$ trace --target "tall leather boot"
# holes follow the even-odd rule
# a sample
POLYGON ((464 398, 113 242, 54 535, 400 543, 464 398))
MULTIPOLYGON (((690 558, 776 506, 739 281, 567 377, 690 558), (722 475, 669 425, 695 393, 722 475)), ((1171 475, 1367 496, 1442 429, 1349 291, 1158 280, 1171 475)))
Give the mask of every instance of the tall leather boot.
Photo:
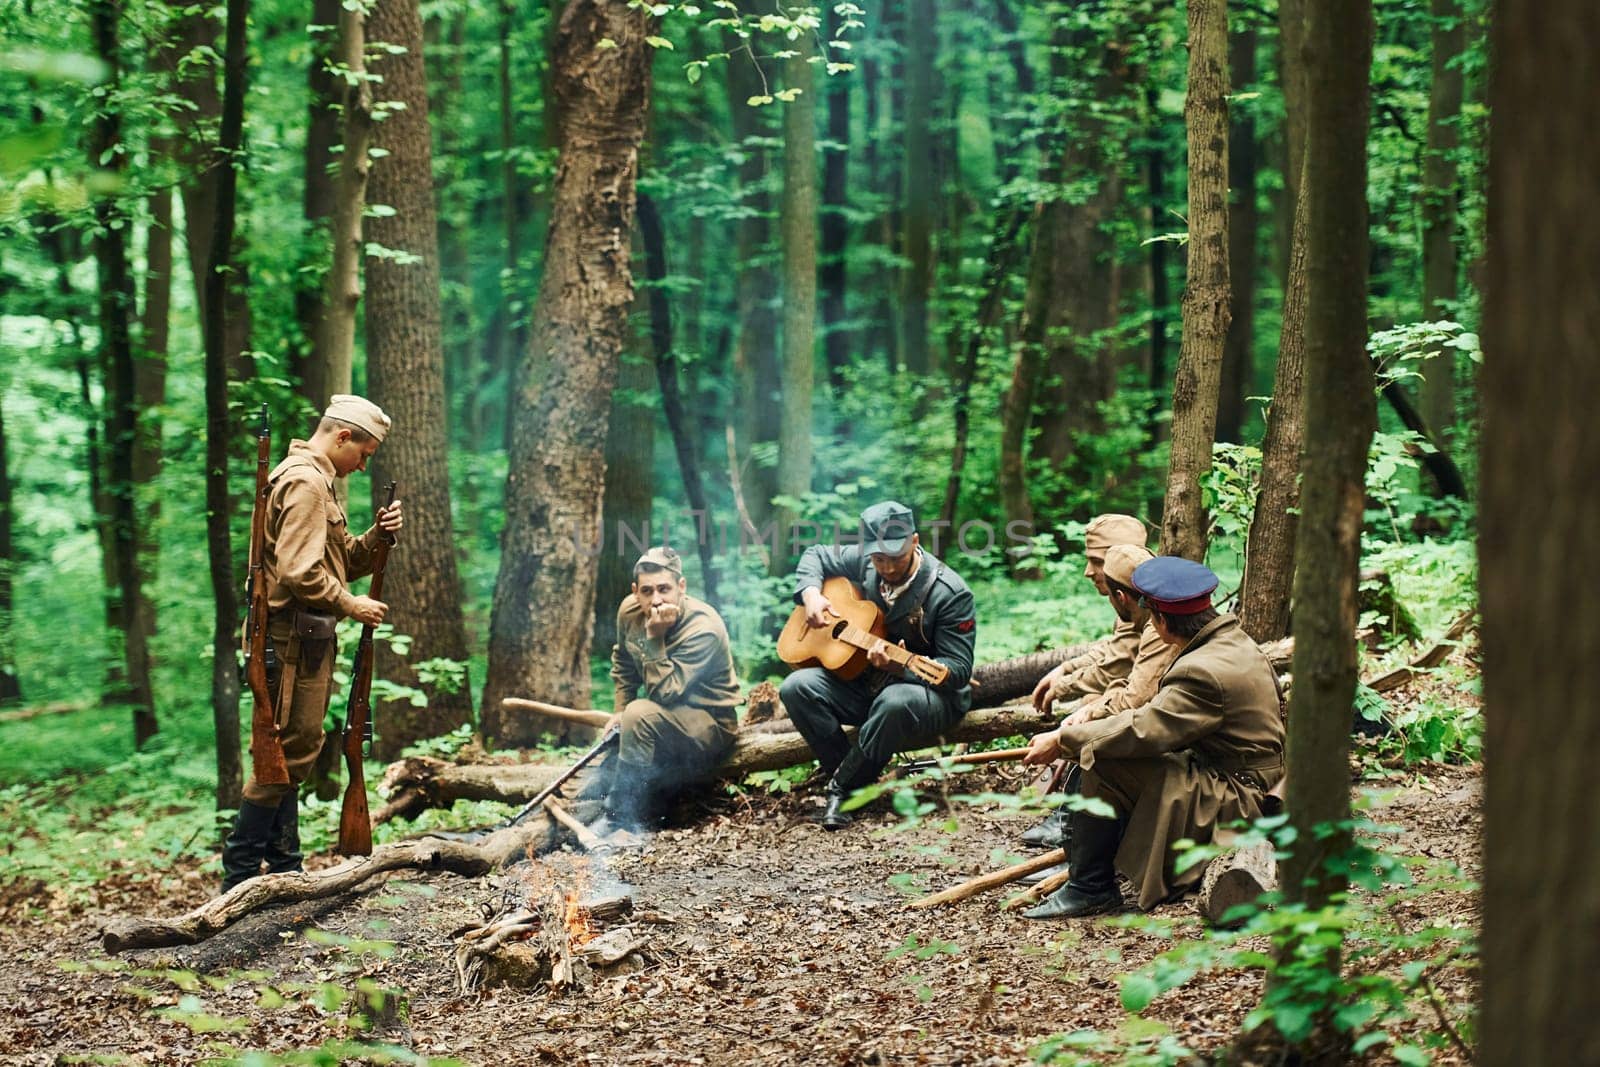
POLYGON ((222 891, 227 892, 242 882, 261 873, 260 866, 266 852, 277 814, 277 808, 258 805, 246 800, 242 802, 231 833, 224 843, 222 858, 224 873, 222 891))
MULTIPOLYGON (((1059 806, 1042 821, 1020 835, 1023 843, 1038 846, 1068 848, 1070 843, 1070 810, 1059 806)), ((1081 790, 1081 768, 1074 763, 1064 777, 1059 791, 1064 795, 1078 794, 1081 790)))
POLYGON ((1068 883, 1035 907, 1023 912, 1024 917, 1032 919, 1072 918, 1092 915, 1114 910, 1122 904, 1122 897, 1116 881, 1115 856, 1127 822, 1123 819, 1110 820, 1074 811, 1071 821, 1071 839, 1068 862, 1071 877, 1068 883))
POLYGON ((589 827, 597 836, 608 838, 618 834, 633 835, 650 820, 654 778, 648 765, 635 765, 618 759, 616 765, 610 789, 607 793, 602 816, 589 827))
POLYGON ((264 853, 268 874, 303 871, 298 822, 298 790, 292 787, 277 807, 271 832, 264 853))
POLYGON ((842 810, 842 806, 854 791, 876 780, 886 765, 882 762, 875 762, 865 755, 859 746, 851 745, 827 786, 827 807, 821 821, 822 828, 830 831, 842 829, 852 821, 850 814, 842 810))

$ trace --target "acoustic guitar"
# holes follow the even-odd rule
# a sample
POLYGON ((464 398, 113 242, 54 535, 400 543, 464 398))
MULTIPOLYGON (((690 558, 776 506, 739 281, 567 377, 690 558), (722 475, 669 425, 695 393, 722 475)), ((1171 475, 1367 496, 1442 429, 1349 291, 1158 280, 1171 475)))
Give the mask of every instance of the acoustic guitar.
POLYGON ((829 625, 818 628, 807 627, 805 605, 796 606, 778 638, 777 651, 780 659, 795 667, 820 666, 843 679, 852 680, 868 667, 867 650, 882 639, 889 658, 904 667, 907 672, 936 687, 948 679, 949 667, 886 641, 883 614, 876 604, 865 598, 849 579, 841 576, 825 579, 821 590, 831 603, 836 617, 829 625))

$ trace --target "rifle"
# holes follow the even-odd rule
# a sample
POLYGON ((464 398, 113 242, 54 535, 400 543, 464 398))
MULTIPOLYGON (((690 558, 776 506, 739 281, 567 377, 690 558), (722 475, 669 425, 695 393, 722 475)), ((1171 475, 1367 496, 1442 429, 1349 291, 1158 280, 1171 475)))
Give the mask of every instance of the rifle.
POLYGON ((947 769, 958 765, 963 766, 999 762, 1017 761, 1023 758, 1030 749, 1025 747, 922 759, 905 762, 896 768, 898 774, 903 775, 934 768, 947 769))
MULTIPOLYGON (((345 856, 366 856, 372 853, 371 821, 364 777, 363 756, 373 739, 371 696, 374 625, 364 623, 353 665, 349 698, 341 743, 349 776, 343 800, 338 839, 338 851, 345 856)), ((373 553, 373 569, 369 597, 381 601, 384 573, 390 548, 397 542, 397 536, 390 531, 381 531, 381 538, 373 553)), ((385 510, 394 503, 397 485, 391 481, 385 488, 386 497, 385 510)))
POLYGON ((602 735, 588 751, 554 781, 531 800, 516 814, 495 829, 501 829, 516 825, 547 799, 558 792, 561 786, 597 757, 612 743, 620 738, 620 718, 613 718, 602 735))
POLYGON ((245 628, 245 675, 253 700, 251 736, 252 775, 259 784, 282 785, 290 782, 268 679, 268 592, 264 569, 264 555, 271 435, 267 404, 262 403, 257 434, 257 470, 249 549, 248 607, 245 628))

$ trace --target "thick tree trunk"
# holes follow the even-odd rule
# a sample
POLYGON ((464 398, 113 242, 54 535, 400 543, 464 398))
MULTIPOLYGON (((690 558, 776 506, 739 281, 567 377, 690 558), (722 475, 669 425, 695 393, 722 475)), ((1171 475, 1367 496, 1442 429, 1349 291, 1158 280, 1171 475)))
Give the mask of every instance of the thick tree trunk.
POLYGON ((906 43, 902 54, 905 71, 905 104, 902 211, 902 239, 906 267, 901 281, 899 302, 901 351, 904 368, 915 377, 928 376, 933 368, 929 338, 929 309, 934 277, 933 226, 937 213, 932 138, 937 6, 932 0, 913 0, 906 4, 906 43))
MULTIPOLYGON (((1017 522, 1032 530, 1035 520, 1027 479, 1027 443, 1033 405, 1045 367, 1044 332, 1054 259, 1042 248, 1052 227, 1046 217, 1057 205, 1046 204, 1034 219, 1033 242, 1021 334, 1015 345, 1011 381, 1002 401, 998 487, 1002 512, 1008 527, 1017 522)), ((1025 556, 1017 558, 1016 577, 1039 578, 1036 564, 1025 556)))
MULTIPOLYGON (((1230 262, 1231 310, 1224 355, 1216 431, 1217 441, 1241 443, 1248 397, 1256 392, 1254 353, 1254 312, 1258 230, 1257 192, 1256 188, 1257 148, 1253 110, 1247 106, 1234 109, 1229 142, 1229 172, 1230 184, 1228 241, 1230 262)), ((1242 93, 1254 82, 1258 32, 1253 23, 1243 23, 1230 39, 1231 83, 1242 93)))
MULTIPOLYGON (((371 218, 365 227, 373 243, 406 255, 405 259, 374 255, 367 260, 367 371, 370 397, 394 419, 395 429, 371 462, 374 508, 382 503, 385 483, 397 481, 401 499, 409 503, 405 535, 391 554, 384 592, 390 610, 386 621, 413 638, 408 657, 395 656, 387 644, 379 645, 374 664, 380 678, 422 689, 414 664, 442 658, 465 664, 468 657, 452 521, 449 480, 437 231, 421 20, 417 0, 377 0, 367 30, 372 40, 405 48, 403 55, 387 51, 373 65, 386 99, 403 103, 375 129, 375 139, 387 152, 368 180, 372 201, 394 207, 394 214, 371 218)), ((375 744, 378 754, 391 757, 413 741, 442 734, 471 719, 470 681, 453 693, 434 688, 424 709, 393 701, 375 709, 383 726, 375 744)))
POLYGON ((620 0, 571 0, 562 12, 552 60, 555 91, 563 115, 562 145, 533 338, 516 380, 516 425, 505 497, 507 515, 502 559, 494 596, 482 721, 485 734, 499 744, 519 744, 532 739, 505 730, 499 707, 502 696, 525 694, 565 704, 586 703, 595 571, 592 548, 598 539, 607 418, 632 297, 629 256, 638 150, 650 101, 649 17, 620 0), (617 47, 597 48, 603 38, 617 47))
MULTIPOLYGON (((305 221, 305 257, 320 269, 327 246, 325 229, 334 212, 337 199, 333 147, 341 143, 341 124, 338 107, 347 95, 345 82, 329 69, 329 62, 349 62, 341 52, 342 22, 348 19, 359 23, 365 19, 361 10, 346 11, 339 0, 312 0, 310 24, 324 28, 309 35, 308 88, 308 117, 304 152, 302 214, 305 221)), ((323 410, 331 393, 345 390, 329 389, 314 341, 319 323, 323 320, 328 296, 327 283, 318 284, 319 269, 296 289, 296 313, 304 343, 290 355, 290 376, 298 381, 298 392, 314 412, 323 410)), ((364 61, 353 70, 364 70, 364 61)))
MULTIPOLYGON (((138 606, 143 596, 138 558, 140 536, 133 470, 138 418, 133 329, 137 300, 126 244, 132 221, 115 196, 104 196, 94 205, 96 228, 93 243, 98 275, 101 363, 106 375, 107 493, 110 506, 110 533, 118 610, 124 691, 117 696, 132 705, 135 747, 142 747, 158 730, 151 687, 148 634, 140 624, 138 606)), ((100 168, 117 177, 126 171, 118 99, 121 87, 119 24, 123 11, 120 0, 95 0, 90 11, 96 53, 107 68, 111 92, 91 125, 90 158, 100 168)))
MULTIPOLYGON (((849 203, 848 164, 851 145, 850 109, 852 76, 825 77, 827 109, 827 140, 833 143, 823 158, 822 209, 820 224, 819 270, 820 306, 829 386, 836 392, 843 388, 846 370, 851 362, 851 337, 845 327, 847 315, 847 253, 849 229, 847 213, 849 203)), ((843 17, 830 4, 825 14, 828 39, 832 40, 843 17)))
POLYGON ((657 382, 667 423, 671 433, 689 507, 696 517, 696 543, 701 564, 703 596, 709 603, 721 607, 712 536, 701 532, 709 522, 710 510, 703 482, 692 414, 686 407, 680 386, 669 300, 665 284, 667 269, 665 239, 660 216, 651 197, 640 195, 638 199, 640 232, 645 251, 647 276, 652 284, 649 293, 649 319, 657 382))
MULTIPOLYGON (((767 90, 753 59, 736 51, 728 66, 728 93, 734 143, 740 153, 738 172, 741 199, 749 212, 735 224, 735 258, 737 266, 737 328, 733 361, 738 416, 735 427, 747 459, 756 445, 774 443, 782 419, 781 376, 779 363, 778 276, 774 269, 771 245, 774 206, 769 151, 757 141, 773 136, 767 120, 772 109, 749 106, 746 100, 767 90)), ((760 526, 771 516, 771 500, 776 491, 776 467, 749 463, 743 474, 745 500, 753 520, 760 526)))
POLYGON ((1188 281, 1182 298, 1183 334, 1173 391, 1170 459, 1162 522, 1161 553, 1203 561, 1208 543, 1209 525, 1203 502, 1202 479, 1211 468, 1222 362, 1230 314, 1228 239, 1228 103, 1227 26, 1225 0, 1191 0, 1187 13, 1189 32, 1188 86, 1185 107, 1189 164, 1188 219, 1188 281))
POLYGON ((1308 212, 1303 178, 1295 184, 1300 191, 1295 209, 1291 253, 1283 302, 1278 358, 1273 397, 1267 412, 1259 489, 1249 531, 1239 613, 1242 628, 1257 641, 1275 640, 1289 632, 1298 521, 1299 477, 1304 430, 1305 307, 1307 294, 1306 231, 1308 212))
MULTIPOLYGON (((812 66, 805 60, 814 51, 806 39, 795 43, 799 54, 786 61, 785 86, 799 94, 784 104, 784 168, 780 219, 783 265, 782 415, 779 427, 778 494, 799 500, 810 492, 812 473, 812 408, 817 290, 817 177, 812 66)), ((804 516, 788 505, 776 509, 778 540, 770 560, 773 576, 789 573, 796 551, 790 532, 804 516)))
POLYGON ((1294 590, 1296 635, 1288 746, 1290 772, 1287 807, 1299 836, 1283 878, 1287 899, 1319 908, 1345 881, 1324 865, 1349 845, 1348 832, 1320 833, 1316 829, 1347 821, 1350 812, 1349 755, 1350 718, 1357 680, 1357 590, 1367 454, 1376 420, 1372 364, 1367 355, 1367 264, 1366 139, 1373 36, 1371 5, 1365 1, 1314 7, 1306 36, 1306 84, 1310 111, 1305 159, 1309 217, 1307 228, 1308 297, 1305 344, 1305 440, 1294 590))
POLYGON ((1480 400, 1483 409, 1480 557, 1487 765, 1485 782, 1481 1034, 1478 1062, 1488 1067, 1519 1064, 1600 1062, 1600 1029, 1595 1016, 1594 975, 1600 971, 1600 851, 1593 848, 1591 828, 1600 817, 1600 791, 1594 788, 1592 754, 1600 743, 1600 708, 1593 696, 1600 681, 1600 621, 1593 583, 1581 574, 1600 549, 1600 500, 1590 483, 1600 461, 1600 439, 1593 431, 1593 405, 1600 381, 1592 344, 1600 328, 1600 219, 1591 208, 1600 149, 1587 109, 1551 105, 1555 101, 1595 100, 1600 94, 1600 68, 1593 59, 1600 39, 1600 7, 1584 0, 1540 3, 1501 0, 1492 19, 1488 199, 1489 240, 1480 400))
MULTIPOLYGON (((1463 74, 1458 62, 1464 47, 1464 30, 1460 0, 1431 0, 1432 28, 1431 34, 1432 74, 1428 113, 1427 144, 1423 159, 1423 186, 1421 193, 1423 281, 1423 318, 1450 318, 1457 295, 1458 259, 1455 245, 1460 194, 1458 168, 1455 157, 1461 143, 1458 128, 1464 93, 1463 74)), ((1453 348, 1424 363, 1421 396, 1424 418, 1434 429, 1442 447, 1447 445, 1455 422, 1453 348)))
MULTIPOLYGON (((312 348, 303 369, 301 392, 314 411, 322 411, 332 395, 350 392, 352 387, 356 314, 361 295, 360 267, 363 248, 363 221, 371 166, 368 151, 373 131, 373 98, 365 64, 367 16, 360 7, 339 7, 334 61, 350 72, 351 83, 344 85, 339 94, 343 139, 331 212, 331 264, 327 273, 317 319, 312 324, 312 348)), ((383 128, 387 138, 391 125, 416 121, 403 113, 391 114, 383 128)), ((395 87, 384 84, 386 97, 392 100, 395 87)), ((383 68, 391 68, 396 59, 386 56, 383 68)), ((381 225, 373 225, 375 242, 381 225)))
MULTIPOLYGON (((172 234, 172 189, 163 187, 150 195, 147 202, 150 217, 145 245, 145 290, 141 321, 141 338, 135 358, 135 417, 132 468, 136 531, 136 562, 138 573, 138 597, 127 620, 130 629, 147 649, 157 629, 155 602, 149 591, 159 584, 159 525, 161 502, 156 483, 163 465, 162 414, 166 402, 173 257, 172 234)), ((170 158, 173 146, 166 138, 152 138, 150 153, 155 158, 170 158)))
MULTIPOLYGON (((206 298, 202 303, 205 361, 207 549, 214 605, 212 677, 212 705, 218 759, 217 804, 219 809, 239 807, 242 790, 239 711, 240 693, 236 654, 239 620, 238 591, 231 545, 228 478, 230 445, 235 429, 228 405, 230 315, 233 303, 224 296, 232 273, 231 255, 235 226, 237 171, 231 164, 209 168, 205 179, 215 184, 207 198, 214 208, 215 241, 209 245, 213 258, 198 272, 206 298)), ((219 157, 231 160, 241 151, 247 69, 247 28, 250 0, 226 0, 225 88, 220 110, 219 157)))
POLYGON ((12 517, 13 498, 4 425, 3 404, 0 404, 0 706, 21 703, 22 689, 14 652, 12 619, 13 603, 13 580, 16 564, 12 517))
POLYGON ((1309 107, 1304 50, 1306 42, 1306 24, 1308 0, 1279 0, 1278 9, 1280 84, 1284 96, 1285 120, 1283 135, 1287 157, 1285 175, 1290 205, 1298 204, 1298 192, 1303 175, 1309 107))

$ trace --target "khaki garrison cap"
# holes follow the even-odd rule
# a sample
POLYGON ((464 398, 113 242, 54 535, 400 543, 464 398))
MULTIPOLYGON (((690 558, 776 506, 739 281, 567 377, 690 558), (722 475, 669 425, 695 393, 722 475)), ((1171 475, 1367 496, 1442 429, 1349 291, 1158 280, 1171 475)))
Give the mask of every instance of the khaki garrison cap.
POLYGON ((390 417, 377 405, 362 397, 350 394, 337 394, 332 396, 324 416, 361 429, 381 443, 385 438, 392 424, 390 417))
POLYGON ((1089 523, 1085 532, 1086 550, 1103 552, 1116 544, 1145 546, 1147 533, 1143 523, 1135 517, 1122 514, 1102 514, 1089 523))
POLYGON ((1103 571, 1106 578, 1129 589, 1133 588, 1132 577, 1134 570, 1141 564, 1153 558, 1153 554, 1147 549, 1141 546, 1118 544, 1107 549, 1103 571))

